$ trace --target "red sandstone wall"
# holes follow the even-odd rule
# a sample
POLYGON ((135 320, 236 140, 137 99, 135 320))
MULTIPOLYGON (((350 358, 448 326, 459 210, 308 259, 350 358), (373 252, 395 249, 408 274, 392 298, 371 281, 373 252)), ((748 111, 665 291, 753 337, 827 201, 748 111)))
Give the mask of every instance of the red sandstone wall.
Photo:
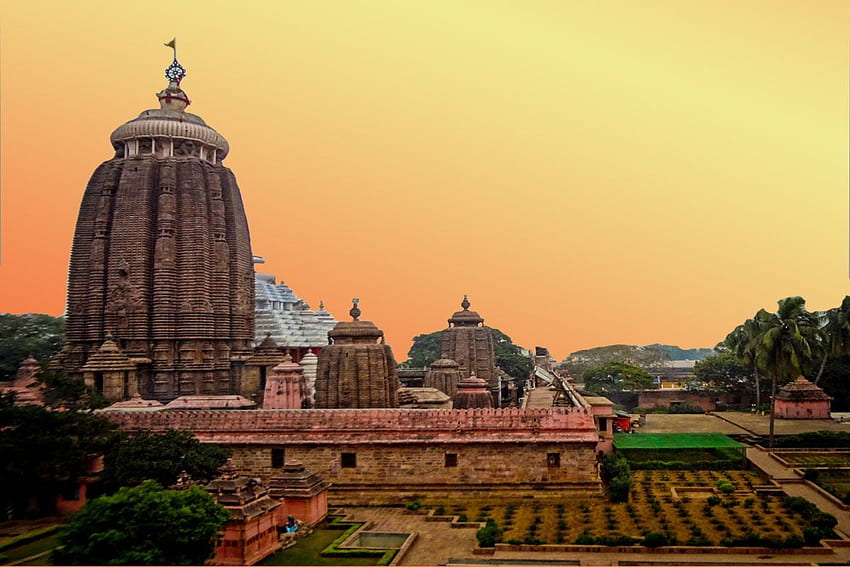
POLYGON ((671 390, 652 390, 639 393, 638 400, 638 407, 645 408, 650 408, 662 406, 669 406, 671 402, 681 402, 686 405, 695 406, 699 407, 705 411, 714 411, 717 409, 716 402, 717 399, 724 403, 730 404, 735 403, 735 395, 724 393, 717 393, 693 391, 671 390))
POLYGON ((595 458, 598 435, 589 408, 556 408, 548 410, 311 410, 213 411, 107 412, 108 417, 127 429, 186 429, 195 433, 202 442, 229 445, 237 465, 266 480, 276 472, 271 463, 272 448, 284 449, 285 461, 299 461, 331 483, 329 500, 335 504, 399 504, 418 496, 454 494, 490 494, 494 491, 507 491, 515 495, 544 496, 541 485, 550 491, 600 492, 595 458), (356 467, 342 467, 342 453, 356 454, 356 467), (457 454, 457 466, 446 467, 446 454, 457 454), (559 464, 552 467, 546 455, 557 452, 559 464))
POLYGON ((830 419, 830 400, 823 400, 803 402, 790 402, 783 400, 776 400, 776 413, 777 417, 788 419, 830 419))

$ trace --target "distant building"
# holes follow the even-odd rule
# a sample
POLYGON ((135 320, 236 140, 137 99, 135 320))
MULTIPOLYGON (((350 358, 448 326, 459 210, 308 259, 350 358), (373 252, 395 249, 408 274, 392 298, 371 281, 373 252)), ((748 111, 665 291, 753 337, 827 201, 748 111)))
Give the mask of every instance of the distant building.
POLYGON ((801 376, 794 381, 786 385, 777 393, 775 403, 776 417, 788 419, 829 419, 831 402, 832 398, 816 385, 801 376))
POLYGON ((328 343, 328 332, 332 330, 337 322, 331 314, 326 311, 321 302, 318 311, 311 310, 308 304, 297 296, 290 287, 283 282, 276 283, 275 276, 257 273, 255 279, 255 340, 259 343, 269 335, 283 351, 288 351, 297 363, 308 352, 319 353, 328 343))
POLYGON ((688 383, 695 379, 694 370, 696 360, 672 360, 665 362, 660 366, 649 369, 650 374, 654 376, 658 389, 685 389, 688 383))

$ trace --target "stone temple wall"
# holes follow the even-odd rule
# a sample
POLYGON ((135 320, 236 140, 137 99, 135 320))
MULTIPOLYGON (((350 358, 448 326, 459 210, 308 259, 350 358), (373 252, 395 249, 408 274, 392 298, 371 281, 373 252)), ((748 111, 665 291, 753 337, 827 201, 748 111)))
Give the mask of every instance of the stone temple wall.
POLYGON ((189 429, 203 442, 223 444, 231 448, 236 463, 265 480, 272 476, 283 461, 300 461, 332 483, 329 499, 334 504, 399 504, 416 498, 439 499, 470 497, 563 497, 569 494, 597 494, 600 490, 595 457, 597 436, 592 415, 583 408, 557 408, 550 410, 315 410, 108 412, 108 417, 127 429, 163 430, 169 428, 189 429))

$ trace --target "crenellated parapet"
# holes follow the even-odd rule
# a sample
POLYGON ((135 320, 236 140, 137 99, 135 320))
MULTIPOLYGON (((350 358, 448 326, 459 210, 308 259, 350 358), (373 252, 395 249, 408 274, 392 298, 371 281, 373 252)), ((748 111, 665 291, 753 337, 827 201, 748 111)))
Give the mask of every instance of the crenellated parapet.
POLYGON ((425 410, 389 409, 200 411, 129 412, 113 411, 105 412, 109 419, 127 429, 163 430, 168 429, 187 429, 205 441, 224 440, 250 442, 278 442, 290 444, 309 444, 325 439, 337 442, 428 443, 437 440, 445 441, 480 442, 498 440, 518 442, 539 442, 568 441, 595 442, 598 438, 591 409, 585 408, 553 408, 543 410, 509 409, 425 410))

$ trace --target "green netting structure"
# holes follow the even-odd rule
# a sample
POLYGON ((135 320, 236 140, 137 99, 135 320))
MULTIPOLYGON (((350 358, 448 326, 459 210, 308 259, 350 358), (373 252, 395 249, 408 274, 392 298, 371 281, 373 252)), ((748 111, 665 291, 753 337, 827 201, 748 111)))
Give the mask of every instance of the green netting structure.
POLYGON ((709 433, 683 433, 681 434, 614 434, 614 445, 616 450, 628 459, 633 468, 705 468, 714 469, 743 467, 745 462, 745 446, 723 434, 709 433))

